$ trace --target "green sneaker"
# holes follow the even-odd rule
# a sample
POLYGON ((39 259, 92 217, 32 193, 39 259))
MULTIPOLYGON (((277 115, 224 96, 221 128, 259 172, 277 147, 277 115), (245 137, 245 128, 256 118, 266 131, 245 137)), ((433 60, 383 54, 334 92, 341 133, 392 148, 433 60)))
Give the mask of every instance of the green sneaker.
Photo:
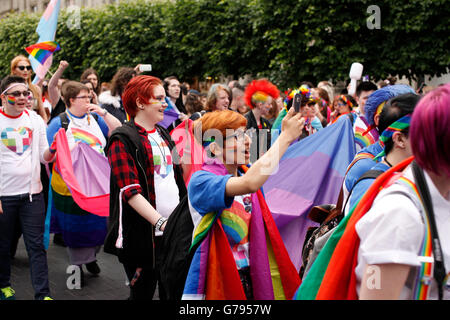
POLYGON ((45 296, 43 300, 54 300, 54 299, 48 296, 46 296, 46 298, 45 296))
POLYGON ((5 288, 1 288, 0 291, 0 300, 15 300, 15 292, 11 287, 7 287, 5 288))

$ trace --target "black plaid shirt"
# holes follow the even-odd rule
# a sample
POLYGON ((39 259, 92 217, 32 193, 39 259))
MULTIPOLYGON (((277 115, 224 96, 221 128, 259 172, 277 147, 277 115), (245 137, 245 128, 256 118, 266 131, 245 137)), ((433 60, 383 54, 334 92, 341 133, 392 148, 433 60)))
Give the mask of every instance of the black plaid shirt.
MULTIPOLYGON (((140 185, 137 166, 140 165, 135 163, 132 156, 127 152, 123 143, 119 140, 113 140, 108 151, 108 159, 111 169, 111 173, 115 178, 120 189, 137 183, 140 186, 134 186, 127 189, 123 192, 123 200, 127 201, 136 194, 141 194, 143 190, 140 185)), ((137 124, 135 124, 141 139, 141 142, 147 154, 145 157, 145 163, 141 164, 146 174, 149 193, 150 204, 155 205, 154 174, 154 169, 152 149, 151 145, 148 139, 148 134, 145 129, 137 124)))

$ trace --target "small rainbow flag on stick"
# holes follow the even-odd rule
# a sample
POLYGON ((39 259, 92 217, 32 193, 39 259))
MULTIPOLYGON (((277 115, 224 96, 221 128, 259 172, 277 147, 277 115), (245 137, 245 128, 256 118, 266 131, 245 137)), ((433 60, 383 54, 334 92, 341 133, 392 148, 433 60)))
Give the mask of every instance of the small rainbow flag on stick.
POLYGON ((53 41, 44 41, 46 42, 41 42, 30 46, 24 49, 28 52, 28 53, 36 59, 39 63, 43 65, 46 60, 51 56, 53 52, 61 50, 60 49, 60 45, 57 43, 53 41))

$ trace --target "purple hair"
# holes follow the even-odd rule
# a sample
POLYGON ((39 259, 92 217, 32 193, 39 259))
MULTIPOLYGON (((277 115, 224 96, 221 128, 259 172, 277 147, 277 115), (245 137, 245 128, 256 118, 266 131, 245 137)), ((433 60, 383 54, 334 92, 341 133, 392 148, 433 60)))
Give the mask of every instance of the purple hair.
POLYGON ((421 167, 438 175, 446 174, 450 178, 450 82, 432 91, 426 95, 420 100, 413 113, 410 130, 410 139, 413 153, 417 162, 421 167))

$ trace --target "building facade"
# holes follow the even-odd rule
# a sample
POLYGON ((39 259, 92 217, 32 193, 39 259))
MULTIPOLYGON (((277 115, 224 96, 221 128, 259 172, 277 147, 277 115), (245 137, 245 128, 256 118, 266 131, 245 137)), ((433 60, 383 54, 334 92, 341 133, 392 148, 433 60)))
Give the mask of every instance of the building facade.
MULTIPOLYGON (((50 0, 0 0, 0 16, 4 16, 6 13, 13 12, 43 12, 47 6, 50 0)), ((93 7, 104 4, 109 4, 116 3, 120 0, 61 0, 61 9, 63 9, 73 5, 81 7, 93 7)))

